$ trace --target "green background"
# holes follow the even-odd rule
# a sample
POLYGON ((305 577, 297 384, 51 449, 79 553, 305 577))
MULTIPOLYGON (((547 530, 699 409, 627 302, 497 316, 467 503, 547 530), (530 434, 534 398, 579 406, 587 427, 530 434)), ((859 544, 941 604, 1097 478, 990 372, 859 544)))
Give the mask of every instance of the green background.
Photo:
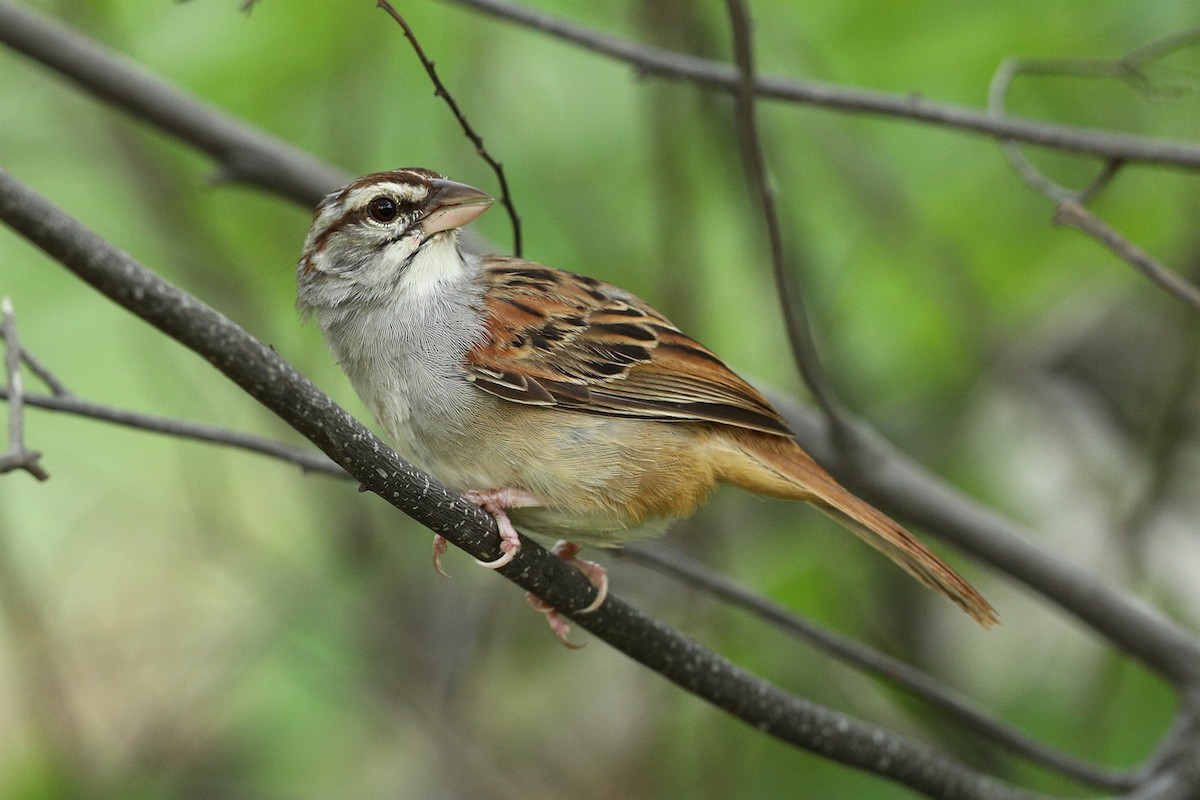
MULTIPOLYGON (((42 485, 21 473, 0 476, 0 796, 237 797, 905 798, 909 791, 783 746, 678 690, 597 641, 577 653, 559 647, 515 587, 451 552, 446 582, 429 565, 429 533, 356 487, 260 457, 30 409, 25 436, 54 477, 42 485)), ((788 244, 809 254, 799 267, 827 373, 843 399, 915 459, 1028 529, 1044 545, 1196 626, 1200 619, 1195 446, 1196 330, 1180 306, 1079 233, 1050 224, 1051 204, 1020 183, 991 139, 913 123, 765 102, 759 112, 788 244)), ((445 3, 397 3, 494 156, 503 162, 523 221, 527 258, 616 282, 646 298, 749 377, 807 398, 788 355, 758 213, 740 168, 729 96, 635 74, 629 67, 445 3)), ((802 614, 919 664, 1003 718, 1051 744, 1117 768, 1138 764, 1170 723, 1175 700, 1165 684, 1011 581, 948 553, 1000 611, 1004 627, 986 633, 812 510, 726 491, 664 541, 802 614)), ((248 328, 363 420, 368 417, 311 326, 294 314, 294 270, 310 211, 243 187, 211 184, 208 158, 109 109, 32 62, 4 50, 0 55, 0 164, 137 259, 248 328)), ((417 164, 494 192, 495 181, 432 88, 397 26, 369 0, 261 0, 247 17, 233 0, 34 3, 210 103, 355 174, 417 164)), ((775 2, 754 2, 760 71, 981 107, 994 69, 1007 56, 1111 58, 1198 22, 1193 2, 775 2)), ((0 293, 12 296, 23 343, 79 396, 119 407, 209 422, 297 443, 298 437, 199 359, 103 299, 7 230, 0 230, 0 293)), ((1052 792, 1081 790, 980 744, 916 704, 697 592, 604 554, 615 592, 787 689, 944 747, 977 766, 1052 792)), ((1009 104, 1014 113, 1170 138, 1197 139, 1199 56, 1185 51, 1150 67, 1151 93, 1117 80, 1018 79, 1009 104)), ((1169 169, 1127 168, 1092 208, 1150 252, 1193 277, 1200 267, 1195 178, 1169 169)), ((617 35, 727 60, 731 49, 723 3, 562 2, 537 7, 617 35)), ((1094 162, 1034 151, 1035 161, 1072 186, 1088 182, 1094 162)), ((497 207, 475 226, 501 249, 512 242, 506 216, 497 207)))

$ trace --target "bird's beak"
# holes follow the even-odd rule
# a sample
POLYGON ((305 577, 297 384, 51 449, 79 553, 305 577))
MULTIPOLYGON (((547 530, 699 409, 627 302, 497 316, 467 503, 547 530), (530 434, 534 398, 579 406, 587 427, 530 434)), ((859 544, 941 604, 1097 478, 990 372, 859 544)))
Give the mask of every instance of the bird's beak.
POLYGON ((462 227, 486 211, 494 201, 492 197, 480 190, 465 184, 443 179, 435 179, 431 181, 433 193, 429 201, 428 210, 421 222, 421 228, 425 236, 462 227))

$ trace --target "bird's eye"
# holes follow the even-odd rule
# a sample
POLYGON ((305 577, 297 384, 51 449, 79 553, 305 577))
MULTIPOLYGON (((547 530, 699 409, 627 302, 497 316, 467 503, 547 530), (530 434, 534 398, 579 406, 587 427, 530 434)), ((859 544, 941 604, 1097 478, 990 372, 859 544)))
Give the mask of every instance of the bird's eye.
POLYGON ((399 208, 396 202, 390 197, 382 195, 370 200, 367 207, 368 212, 371 218, 377 222, 386 224, 395 220, 399 214, 399 208))

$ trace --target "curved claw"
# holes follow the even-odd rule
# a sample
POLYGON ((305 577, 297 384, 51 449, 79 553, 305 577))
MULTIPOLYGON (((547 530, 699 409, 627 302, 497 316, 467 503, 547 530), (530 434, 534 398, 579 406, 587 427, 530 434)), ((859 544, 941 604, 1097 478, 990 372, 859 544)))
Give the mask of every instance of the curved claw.
POLYGON ((441 562, 441 556, 445 554, 447 550, 447 540, 439 534, 435 534, 433 545, 432 561, 436 572, 446 578, 450 578, 450 574, 443 569, 441 562))
POLYGON ((475 559, 476 563, 485 568, 490 569, 498 569, 510 563, 514 558, 519 548, 514 548, 509 550, 505 550, 501 556, 491 561, 484 561, 479 559, 475 559))
POLYGON ((581 548, 579 545, 565 540, 559 540, 552 549, 551 553, 566 562, 572 565, 586 576, 597 590, 596 597, 589 605, 575 613, 582 614, 594 612, 602 606, 607 597, 608 591, 608 583, 607 570, 601 565, 595 562, 576 557, 581 548))
POLYGON ((510 563, 521 547, 521 542, 518 534, 504 509, 518 505, 526 499, 514 490, 497 490, 492 492, 469 491, 464 493, 464 497, 477 505, 494 518, 502 541, 500 547, 502 555, 493 561, 487 562, 476 559, 477 564, 489 569, 498 569, 510 563))
POLYGON ((601 607, 607 598, 608 590, 608 580, 606 571, 601 568, 600 574, 596 577, 584 570, 586 575, 591 579, 597 590, 597 594, 594 600, 586 607, 575 613, 583 614, 592 613, 601 607))
POLYGON ((528 591, 525 598, 535 610, 544 615, 555 637, 567 648, 575 650, 584 647, 588 643, 572 643, 568 638, 570 631, 570 625, 566 622, 555 608, 528 591))

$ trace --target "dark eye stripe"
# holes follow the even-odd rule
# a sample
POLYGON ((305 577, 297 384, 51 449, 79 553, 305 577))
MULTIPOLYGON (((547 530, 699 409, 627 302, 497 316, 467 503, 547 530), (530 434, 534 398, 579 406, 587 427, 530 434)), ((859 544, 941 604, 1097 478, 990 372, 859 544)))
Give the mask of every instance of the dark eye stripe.
POLYGON ((326 242, 335 230, 341 229, 352 221, 358 220, 364 210, 360 208, 351 208, 346 210, 333 222, 328 225, 318 234, 313 243, 314 251, 319 252, 323 249, 326 242))

